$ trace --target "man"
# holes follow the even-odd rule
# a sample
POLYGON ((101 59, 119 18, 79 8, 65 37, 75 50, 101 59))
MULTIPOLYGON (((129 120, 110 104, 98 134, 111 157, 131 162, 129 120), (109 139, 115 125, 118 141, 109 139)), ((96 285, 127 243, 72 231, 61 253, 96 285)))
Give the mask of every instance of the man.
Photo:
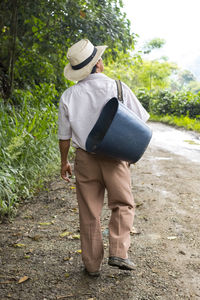
MULTIPOLYGON (((89 40, 81 40, 68 49, 67 57, 70 63, 64 68, 64 74, 67 79, 78 82, 64 92, 61 98, 59 108, 59 133, 58 133, 61 158, 61 176, 65 181, 69 182, 69 177, 72 173, 70 164, 67 159, 71 139, 76 149, 75 166, 76 184, 77 198, 79 206, 80 229, 82 257, 86 272, 92 276, 99 276, 104 253, 101 230, 100 217, 104 201, 104 193, 106 188, 108 195, 108 205, 111 210, 111 216, 109 224, 109 256, 108 265, 115 266, 127 270, 132 270, 136 267, 128 258, 128 249, 130 245, 130 231, 132 227, 134 215, 134 202, 131 190, 130 170, 127 162, 122 161, 118 161, 114 159, 100 156, 86 152, 85 144, 87 137, 97 120, 104 105, 112 98, 117 96, 117 90, 116 81, 102 74, 104 69, 103 62, 101 57, 107 46, 96 46, 95 48, 89 40)), ((128 87, 122 82, 124 104, 137 114, 138 117, 145 121, 149 118, 148 114, 128 87)))

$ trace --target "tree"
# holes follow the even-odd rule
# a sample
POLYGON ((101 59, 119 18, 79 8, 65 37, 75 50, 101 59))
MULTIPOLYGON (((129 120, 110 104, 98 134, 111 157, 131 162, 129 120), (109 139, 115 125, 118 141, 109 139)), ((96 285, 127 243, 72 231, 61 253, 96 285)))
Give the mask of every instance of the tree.
POLYGON ((170 77, 177 69, 176 65, 165 60, 161 61, 155 60, 151 61, 143 60, 142 59, 139 54, 132 55, 127 53, 125 57, 123 54, 124 59, 119 59, 114 62, 110 62, 110 64, 104 68, 107 75, 113 78, 117 78, 123 81, 134 90, 141 89, 139 88, 144 88, 151 91, 153 89, 164 89, 170 87, 171 81, 170 77))
POLYGON ((151 50, 158 49, 162 48, 165 43, 165 40, 160 38, 155 38, 145 43, 143 47, 143 53, 145 54, 149 54, 151 52, 153 51, 151 50))
POLYGON ((112 0, 56 0, 25 0, 2 0, 0 4, 0 77, 0 83, 1 93, 4 98, 10 97, 13 87, 26 88, 42 82, 54 82, 59 87, 64 86, 64 79, 62 76, 63 68, 66 62, 66 49, 73 43, 82 38, 88 38, 95 44, 107 44, 110 49, 107 55, 107 60, 110 57, 117 58, 118 50, 126 52, 126 49, 133 47, 134 41, 134 35, 130 33, 130 22, 126 19, 126 15, 121 12, 122 5, 122 1, 112 0))
POLYGON ((188 88, 192 93, 197 94, 200 92, 200 82, 195 81, 191 81, 188 86, 188 88))
POLYGON ((170 77, 173 72, 178 68, 175 64, 167 62, 166 61, 160 62, 156 60, 152 60, 154 61, 144 61, 143 64, 138 72, 138 75, 140 82, 143 82, 144 87, 151 91, 153 89, 165 89, 169 87, 170 85, 170 77))
POLYGON ((188 70, 181 70, 183 71, 179 72, 178 77, 178 81, 180 82, 181 86, 182 87, 187 85, 193 81, 196 81, 196 79, 194 75, 188 70))
POLYGON ((177 71, 175 75, 171 78, 171 90, 174 91, 179 91, 183 90, 188 91, 186 90, 196 93, 200 90, 199 89, 200 84, 196 79, 194 75, 191 71, 187 70, 177 69, 177 71))

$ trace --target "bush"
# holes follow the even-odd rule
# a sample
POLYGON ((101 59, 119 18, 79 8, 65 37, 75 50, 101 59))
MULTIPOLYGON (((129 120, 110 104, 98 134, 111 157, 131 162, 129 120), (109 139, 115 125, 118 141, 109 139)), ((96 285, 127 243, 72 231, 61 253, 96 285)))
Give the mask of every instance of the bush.
POLYGON ((187 115, 188 108, 187 103, 188 105, 188 96, 187 92, 176 92, 178 93, 174 93, 174 99, 172 103, 172 114, 177 116, 186 115, 187 115))
POLYGON ((136 93, 139 100, 145 108, 148 111, 155 115, 167 115, 167 114, 175 116, 188 116, 191 118, 200 118, 200 93, 194 94, 188 91, 184 92, 179 92, 173 93, 167 90, 154 91, 150 92, 146 90, 140 90, 136 93))
POLYGON ((161 91, 163 90, 156 92, 155 91, 152 95, 151 110, 152 113, 160 115, 167 114, 173 114, 173 111, 172 104, 174 100, 174 95, 168 91, 167 90, 161 91))
POLYGON ((149 91, 145 89, 139 89, 137 92, 137 97, 138 99, 146 110, 149 111, 150 111, 151 96, 149 91))

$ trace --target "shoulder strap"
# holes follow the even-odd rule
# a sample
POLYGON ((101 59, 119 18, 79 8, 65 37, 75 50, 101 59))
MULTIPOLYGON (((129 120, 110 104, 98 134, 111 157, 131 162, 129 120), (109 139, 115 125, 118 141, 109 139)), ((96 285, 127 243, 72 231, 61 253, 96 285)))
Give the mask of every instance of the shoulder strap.
POLYGON ((118 99, 120 101, 123 103, 123 98, 122 85, 120 80, 115 80, 115 81, 117 85, 118 99))

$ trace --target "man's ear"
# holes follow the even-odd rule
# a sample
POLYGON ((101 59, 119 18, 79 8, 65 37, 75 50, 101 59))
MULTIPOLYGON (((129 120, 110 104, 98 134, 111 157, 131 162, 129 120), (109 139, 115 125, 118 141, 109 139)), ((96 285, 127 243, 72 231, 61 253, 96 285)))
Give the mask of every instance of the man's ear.
POLYGON ((98 60, 97 64, 96 62, 96 73, 102 72, 101 67, 101 60, 98 60))
POLYGON ((99 68, 100 66, 100 60, 98 60, 97 64, 96 62, 96 67, 99 68))

